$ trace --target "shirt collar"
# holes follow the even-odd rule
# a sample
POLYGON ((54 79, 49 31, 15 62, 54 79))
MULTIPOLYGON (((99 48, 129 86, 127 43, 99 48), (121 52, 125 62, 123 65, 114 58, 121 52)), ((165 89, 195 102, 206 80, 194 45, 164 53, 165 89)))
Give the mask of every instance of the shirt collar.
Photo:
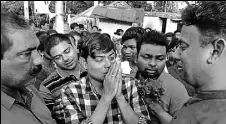
POLYGON ((3 105, 6 109, 10 110, 15 101, 15 99, 13 98, 1 91, 1 105, 3 105))
POLYGON ((214 90, 210 91, 197 91, 197 92, 194 97, 204 100, 215 99, 226 99, 226 90, 214 90))
MULTIPOLYGON (((8 95, 2 91, 1 92, 1 105, 2 105, 9 110, 11 109, 15 101, 16 103, 16 101, 22 103, 24 102, 20 101, 23 99, 16 99, 8 95)), ((32 92, 30 89, 27 88, 21 89, 21 92, 24 94, 21 94, 18 90, 17 95, 21 95, 20 94, 25 96, 30 95, 32 95, 31 98, 33 96, 32 92)), ((29 102, 30 102, 32 101, 28 101, 29 102)), ((26 103, 27 101, 26 99, 26 103)))
MULTIPOLYGON (((73 74, 77 79, 79 79, 81 74, 86 71, 82 65, 81 65, 79 61, 77 61, 76 70, 78 70, 77 73, 73 74)), ((60 69, 56 68, 56 71, 58 75, 62 78, 64 78, 70 75, 67 75, 62 71, 60 69)))

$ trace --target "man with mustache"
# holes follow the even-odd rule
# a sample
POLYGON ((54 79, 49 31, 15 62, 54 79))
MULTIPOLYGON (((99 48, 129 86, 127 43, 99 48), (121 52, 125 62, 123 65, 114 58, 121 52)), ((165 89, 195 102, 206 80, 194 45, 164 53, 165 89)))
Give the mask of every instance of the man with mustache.
POLYGON ((141 80, 149 78, 159 80, 162 82, 162 87, 164 90, 163 96, 161 96, 160 103, 153 103, 147 100, 146 97, 144 98, 148 106, 150 111, 154 113, 159 119, 162 124, 167 124, 171 121, 172 117, 182 106, 189 98, 188 94, 184 86, 180 82, 164 71, 163 71, 165 66, 166 58, 166 54, 168 43, 165 36, 159 32, 153 30, 144 34, 144 35, 139 41, 137 45, 137 61, 138 71, 136 75, 137 80, 141 80))
POLYGON ((226 1, 210 1, 203 2, 199 5, 193 6, 188 6, 181 14, 183 25, 181 32, 181 41, 179 49, 181 56, 182 66, 185 72, 185 79, 187 83, 195 87, 196 91, 194 97, 188 100, 181 109, 176 114, 173 118, 171 124, 226 124, 226 76, 225 72, 226 68, 225 64, 226 62, 226 8, 226 1))
POLYGON ((121 51, 122 53, 122 61, 128 61, 129 63, 129 65, 131 69, 129 77, 133 77, 134 78, 136 74, 137 70, 137 64, 136 66, 137 58, 137 47, 138 39, 142 37, 142 36, 145 32, 145 30, 143 28, 139 27, 132 27, 128 29, 127 29, 123 36, 122 37, 122 44, 123 46, 121 51))
POLYGON ((93 37, 91 34, 92 38, 88 38, 82 49, 82 57, 86 59, 88 75, 85 77, 80 79, 80 81, 74 82, 70 84, 62 89, 62 102, 66 105, 65 112, 65 123, 88 124, 151 124, 149 118, 149 114, 146 107, 144 102, 138 95, 137 88, 135 84, 135 80, 131 80, 130 78, 122 79, 121 74, 122 72, 120 68, 120 60, 116 58, 116 50, 113 43, 110 38, 105 35, 99 33, 95 33, 93 37))
POLYGON ((14 13, 9 13, 1 12, 1 123, 6 124, 55 124, 55 122, 52 118, 50 112, 46 106, 41 96, 33 85, 35 77, 41 70, 42 59, 37 50, 37 48, 39 45, 39 40, 33 32, 31 28, 23 18, 18 16, 14 13))

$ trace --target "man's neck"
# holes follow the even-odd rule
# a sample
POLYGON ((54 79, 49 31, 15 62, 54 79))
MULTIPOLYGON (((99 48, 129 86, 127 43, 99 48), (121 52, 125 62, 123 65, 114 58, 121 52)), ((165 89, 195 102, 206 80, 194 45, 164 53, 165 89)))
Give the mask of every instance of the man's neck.
POLYGON ((56 69, 58 73, 61 77, 66 77, 70 75, 73 75, 77 78, 79 78, 80 74, 80 67, 78 63, 77 62, 76 68, 72 70, 63 70, 59 68, 56 69))
POLYGON ((204 82, 203 85, 196 89, 199 91, 204 91, 219 90, 226 90, 226 86, 225 79, 221 79, 217 78, 219 79, 214 79, 207 81, 209 82, 204 82))
POLYGON ((88 77, 90 80, 90 82, 97 92, 102 95, 103 87, 103 82, 101 82, 92 78, 89 74, 88 77))

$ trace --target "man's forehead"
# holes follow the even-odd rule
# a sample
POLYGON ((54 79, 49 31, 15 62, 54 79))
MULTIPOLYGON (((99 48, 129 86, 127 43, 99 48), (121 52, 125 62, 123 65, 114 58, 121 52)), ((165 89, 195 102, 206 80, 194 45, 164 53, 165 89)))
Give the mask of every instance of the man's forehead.
POLYGON ((95 56, 107 56, 111 55, 115 53, 114 50, 112 50, 108 52, 107 53, 102 51, 97 51, 95 52, 95 56))
POLYGON ((149 55, 153 54, 158 55, 166 54, 166 47, 165 46, 150 44, 142 44, 141 46, 140 53, 147 54, 151 54, 149 55))
POLYGON ((182 42, 189 43, 189 45, 191 41, 188 40, 188 39, 196 37, 200 35, 200 32, 199 32, 197 27, 192 25, 186 26, 184 25, 182 28, 181 32, 181 36, 182 42))
POLYGON ((34 34, 32 30, 28 29, 24 30, 15 30, 15 32, 11 34, 9 34, 9 36, 13 43, 13 47, 18 49, 18 51, 22 51, 29 48, 33 48, 38 47, 39 43, 39 41, 35 34, 34 34))

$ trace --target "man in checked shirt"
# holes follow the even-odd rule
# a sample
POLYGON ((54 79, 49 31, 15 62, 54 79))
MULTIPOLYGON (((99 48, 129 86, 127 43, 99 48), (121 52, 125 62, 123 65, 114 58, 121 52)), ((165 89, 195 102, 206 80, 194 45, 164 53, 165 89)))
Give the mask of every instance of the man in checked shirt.
POLYGON ((135 85, 135 81, 130 79, 122 79, 121 75, 120 60, 116 60, 115 48, 113 42, 107 36, 97 33, 96 32, 96 36, 86 41, 82 49, 82 57, 84 57, 86 61, 87 65, 88 76, 80 79, 80 81, 72 83, 65 87, 61 90, 63 104, 66 106, 65 111, 65 123, 68 124, 119 124, 147 124, 151 123, 147 109, 144 102, 138 95, 137 88, 135 85))

